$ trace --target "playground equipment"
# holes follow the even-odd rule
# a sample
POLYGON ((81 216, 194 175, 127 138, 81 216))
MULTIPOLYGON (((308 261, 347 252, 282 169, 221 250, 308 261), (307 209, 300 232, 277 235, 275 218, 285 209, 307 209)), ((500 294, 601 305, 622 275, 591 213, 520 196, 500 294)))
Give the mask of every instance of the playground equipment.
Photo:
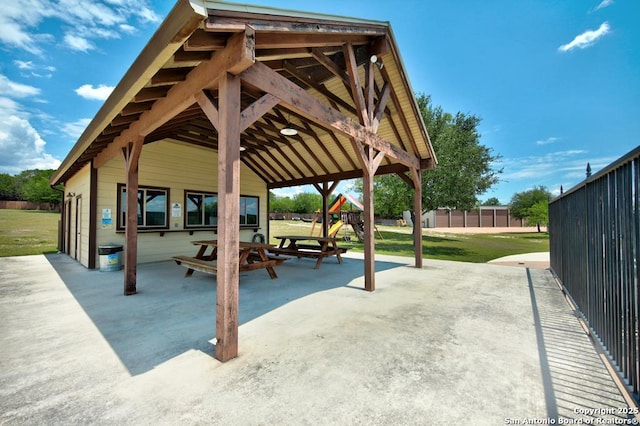
MULTIPOLYGON (((328 236, 335 237, 340 230, 343 229, 343 239, 348 242, 351 238, 350 232, 348 226, 352 228, 356 236, 360 242, 364 241, 364 222, 361 214, 364 209, 363 205, 354 197, 348 194, 339 193, 330 205, 328 211, 331 221, 331 226, 328 231, 328 236), (342 208, 348 202, 351 208, 349 211, 342 208), (345 224, 347 227, 343 228, 345 224)), ((313 237, 315 230, 315 226, 321 214, 321 211, 316 211, 312 224, 311 234, 313 237)), ((383 239, 382 235, 374 225, 375 230, 380 238, 383 239)), ((319 228, 319 234, 323 231, 319 228)))

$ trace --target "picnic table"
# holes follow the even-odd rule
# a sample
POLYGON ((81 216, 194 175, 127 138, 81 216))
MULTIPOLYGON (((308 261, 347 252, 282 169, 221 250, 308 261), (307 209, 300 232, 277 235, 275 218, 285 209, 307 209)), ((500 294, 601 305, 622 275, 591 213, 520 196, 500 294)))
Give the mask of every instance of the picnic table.
MULTIPOLYGON (((266 252, 275 246, 268 244, 245 242, 239 242, 239 249, 240 253, 239 260, 239 271, 248 271, 265 268, 272 280, 278 278, 274 267, 283 263, 285 259, 270 257, 266 252)), ((191 242, 192 244, 200 246, 198 251, 195 257, 183 256, 173 256, 172 258, 177 264, 188 268, 185 274, 185 278, 191 276, 195 270, 215 275, 217 272, 217 260, 218 240, 200 240, 191 242), (206 250, 211 249, 208 254, 206 250)))
POLYGON ((282 254, 301 257, 317 258, 315 269, 319 268, 322 262, 325 257, 336 256, 340 264, 344 263, 340 255, 347 250, 337 246, 337 242, 335 237, 305 236, 285 235, 287 236, 276 236, 275 238, 280 240, 279 246, 270 248, 269 252, 276 254, 282 254))

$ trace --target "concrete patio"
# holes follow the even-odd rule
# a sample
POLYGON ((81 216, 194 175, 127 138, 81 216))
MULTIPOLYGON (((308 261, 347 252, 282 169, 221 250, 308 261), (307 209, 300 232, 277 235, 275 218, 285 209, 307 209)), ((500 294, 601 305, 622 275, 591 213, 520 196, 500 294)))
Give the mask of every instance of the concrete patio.
POLYGON ((215 325, 215 278, 196 272, 192 278, 183 278, 185 270, 170 261, 139 265, 137 296, 123 297, 123 272, 89 271, 64 255, 0 258, 0 423, 5 424, 368 424, 521 424, 527 420, 618 420, 629 424, 633 421, 617 411, 628 406, 548 270, 480 264, 426 260, 423 270, 410 267, 411 258, 376 256, 376 293, 363 292, 362 261, 358 255, 348 255, 341 266, 331 257, 316 271, 312 259, 291 259, 277 269, 279 278, 271 281, 264 269, 240 274, 240 357, 223 364, 213 358, 215 325))

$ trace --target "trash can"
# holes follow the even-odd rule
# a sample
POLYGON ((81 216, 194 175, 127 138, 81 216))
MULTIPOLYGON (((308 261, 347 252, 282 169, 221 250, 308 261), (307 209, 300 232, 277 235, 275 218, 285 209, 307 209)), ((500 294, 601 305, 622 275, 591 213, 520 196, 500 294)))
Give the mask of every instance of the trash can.
POLYGON ((121 256, 123 249, 123 245, 113 244, 109 244, 105 245, 100 245, 98 249, 99 253, 99 257, 100 269, 101 272, 110 271, 119 271, 122 267, 121 256))

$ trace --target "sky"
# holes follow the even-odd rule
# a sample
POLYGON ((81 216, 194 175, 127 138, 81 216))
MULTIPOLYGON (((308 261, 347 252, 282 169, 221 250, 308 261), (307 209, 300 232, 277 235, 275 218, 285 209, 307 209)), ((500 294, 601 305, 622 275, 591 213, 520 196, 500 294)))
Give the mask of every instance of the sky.
MULTIPOLYGON (((506 205, 514 194, 541 185, 556 194, 583 181, 587 162, 594 173, 640 144, 640 9, 639 0, 404 0, 388 1, 366 0, 324 0, 316 3, 287 0, 249 0, 242 3, 363 18, 390 22, 414 93, 431 95, 432 103, 454 114, 458 111, 480 117, 480 142, 501 158, 493 167, 503 170, 498 184, 478 198, 482 201, 494 196, 506 205)), ((24 170, 57 168, 97 111, 131 65, 176 1, 170 0, 12 0, 0 8, 0 173, 16 174, 24 170)), ((314 192, 303 187, 279 191, 278 195, 291 195, 299 191, 314 192)))

